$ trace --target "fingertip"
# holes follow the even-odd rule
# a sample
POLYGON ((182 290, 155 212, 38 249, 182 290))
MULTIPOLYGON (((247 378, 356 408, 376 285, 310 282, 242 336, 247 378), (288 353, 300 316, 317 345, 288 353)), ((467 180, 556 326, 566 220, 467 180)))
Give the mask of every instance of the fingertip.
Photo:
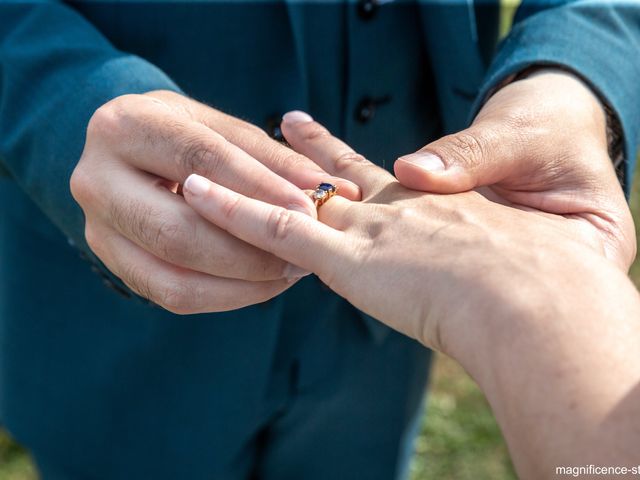
POLYGON ((311 117, 308 113, 298 110, 294 110, 288 112, 283 115, 282 120, 282 125, 293 125, 299 123, 309 123, 313 121, 313 117, 311 117))
POLYGON ((321 125, 315 121, 313 117, 305 112, 297 110, 284 113, 280 127, 282 133, 285 139, 294 150, 299 151, 296 147, 299 143, 301 139, 305 137, 309 131, 312 131, 321 125))
POLYGON ((437 174, 445 171, 446 167, 444 162, 441 157, 433 153, 425 151, 418 151, 418 152, 408 155, 403 156, 398 159, 411 164, 420 169, 432 173, 437 174))
POLYGON ((328 132, 326 128, 305 112, 296 110, 294 111, 290 111, 283 115, 281 125, 282 134, 292 147, 296 150, 296 145, 303 139, 312 134, 317 136, 318 132, 328 132))
POLYGON ((183 185, 183 192, 191 195, 195 197, 200 197, 206 195, 210 191, 212 184, 208 179, 197 174, 192 174, 188 176, 183 185))
POLYGON ((439 193, 453 193, 454 189, 453 190, 447 178, 420 167, 413 162, 407 160, 406 157, 399 157, 394 164, 394 172, 396 177, 401 184, 407 188, 420 191, 439 193))

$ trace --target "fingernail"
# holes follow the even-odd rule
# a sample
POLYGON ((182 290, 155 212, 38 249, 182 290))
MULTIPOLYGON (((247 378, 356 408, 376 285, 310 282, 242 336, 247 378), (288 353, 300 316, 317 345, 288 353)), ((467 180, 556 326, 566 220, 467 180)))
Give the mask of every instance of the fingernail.
POLYGON ((308 114, 302 111, 296 110, 285 113, 282 118, 283 122, 291 124, 300 123, 305 123, 312 122, 313 118, 308 114))
POLYGON ((183 189, 195 196, 202 196, 206 194, 210 188, 210 182, 203 177, 196 174, 191 174, 186 180, 183 185, 183 189))
POLYGON ((308 271, 297 266, 292 264, 287 264, 284 269, 283 276, 287 279, 292 280, 296 280, 309 275, 313 272, 308 271))
POLYGON ((441 158, 433 154, 426 152, 419 152, 401 157, 399 158, 420 168, 421 168, 430 172, 437 172, 442 171, 446 168, 441 158))

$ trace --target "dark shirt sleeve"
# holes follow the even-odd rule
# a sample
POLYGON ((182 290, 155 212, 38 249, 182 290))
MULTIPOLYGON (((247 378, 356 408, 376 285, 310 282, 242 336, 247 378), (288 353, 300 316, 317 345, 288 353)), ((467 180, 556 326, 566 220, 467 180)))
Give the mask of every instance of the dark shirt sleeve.
POLYGON ((640 3, 626 1, 598 2, 583 0, 569 2, 546 0, 524 0, 517 13, 511 32, 499 46, 497 54, 493 60, 472 111, 474 116, 493 89, 510 76, 533 65, 544 65, 559 66, 575 72, 587 82, 610 110, 622 127, 624 162, 624 191, 629 194, 635 165, 640 128, 640 89, 637 84, 640 77, 640 14, 640 3))
POLYGON ((161 70, 142 59, 117 50, 83 17, 74 10, 60 2, 46 1, 12 1, 0 2, 0 170, 13 179, 65 235, 87 255, 91 255, 84 239, 84 219, 69 190, 69 178, 82 152, 88 120, 98 107, 111 99, 123 94, 140 93, 157 89, 180 90, 161 70))

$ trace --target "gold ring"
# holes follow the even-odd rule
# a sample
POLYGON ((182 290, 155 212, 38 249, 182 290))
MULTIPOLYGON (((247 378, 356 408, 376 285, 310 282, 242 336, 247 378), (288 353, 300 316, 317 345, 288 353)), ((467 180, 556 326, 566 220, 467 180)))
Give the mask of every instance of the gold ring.
POLYGON ((312 198, 317 210, 321 206, 333 196, 337 193, 337 186, 329 183, 320 183, 315 190, 311 195, 311 200, 312 198))

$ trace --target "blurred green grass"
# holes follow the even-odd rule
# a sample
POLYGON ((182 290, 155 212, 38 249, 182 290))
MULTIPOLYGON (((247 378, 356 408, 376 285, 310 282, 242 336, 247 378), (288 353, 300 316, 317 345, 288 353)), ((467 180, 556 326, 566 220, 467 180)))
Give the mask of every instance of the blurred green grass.
MULTIPOLYGON (((411 468, 411 480, 450 480, 506 480, 516 478, 501 433, 483 396, 475 384, 455 362, 443 356, 438 356, 432 376, 431 390, 423 418, 421 431, 416 444, 416 453, 411 468)), ((11 440, 7 433, 0 430, 0 480, 37 480, 37 473, 26 451, 11 440)), ((636 231, 640 239, 640 174, 636 179, 631 205, 636 221, 636 231)), ((631 276, 640 289, 640 260, 636 260, 631 270, 631 276)))

